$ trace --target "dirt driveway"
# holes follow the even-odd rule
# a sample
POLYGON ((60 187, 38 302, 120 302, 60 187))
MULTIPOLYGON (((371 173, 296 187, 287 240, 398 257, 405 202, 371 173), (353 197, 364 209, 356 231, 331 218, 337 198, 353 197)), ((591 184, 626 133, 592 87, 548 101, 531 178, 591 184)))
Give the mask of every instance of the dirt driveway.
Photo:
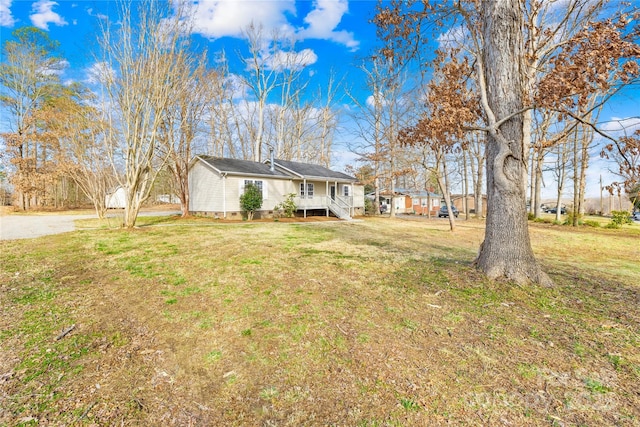
MULTIPOLYGON (((96 214, 44 214, 40 215, 34 214, 27 215, 11 214, 11 215, 0 215, 0 240, 9 240, 34 238, 46 235, 65 233, 76 229, 74 221, 79 219, 96 218, 96 214)), ((159 211, 157 212, 141 212, 139 216, 157 216, 172 215, 178 213, 174 211, 159 211)), ((115 216, 118 214, 111 214, 107 216, 115 216)))

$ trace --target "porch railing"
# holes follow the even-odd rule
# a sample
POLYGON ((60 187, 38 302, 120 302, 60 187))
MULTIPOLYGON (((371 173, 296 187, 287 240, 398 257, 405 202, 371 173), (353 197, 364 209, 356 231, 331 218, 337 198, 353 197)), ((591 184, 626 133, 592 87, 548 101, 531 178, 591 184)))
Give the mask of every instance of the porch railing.
POLYGON ((329 209, 337 216, 342 219, 349 219, 351 218, 350 214, 352 199, 351 197, 338 196, 334 199, 327 196, 315 196, 312 198, 307 198, 295 197, 294 200, 298 210, 311 209, 329 209))

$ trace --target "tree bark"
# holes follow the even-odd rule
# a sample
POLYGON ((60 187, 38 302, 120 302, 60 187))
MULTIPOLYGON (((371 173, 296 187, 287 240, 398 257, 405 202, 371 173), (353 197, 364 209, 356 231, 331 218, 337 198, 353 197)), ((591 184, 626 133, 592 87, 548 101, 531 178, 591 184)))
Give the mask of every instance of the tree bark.
POLYGON ((506 278, 520 284, 534 283, 551 284, 550 279, 539 267, 534 256, 529 237, 526 204, 527 165, 524 144, 523 115, 515 113, 523 110, 524 75, 523 64, 523 26, 518 0, 495 0, 481 2, 481 22, 485 45, 478 66, 478 81, 484 109, 489 122, 489 129, 487 141, 487 186, 488 206, 485 235, 475 264, 491 279, 506 278))

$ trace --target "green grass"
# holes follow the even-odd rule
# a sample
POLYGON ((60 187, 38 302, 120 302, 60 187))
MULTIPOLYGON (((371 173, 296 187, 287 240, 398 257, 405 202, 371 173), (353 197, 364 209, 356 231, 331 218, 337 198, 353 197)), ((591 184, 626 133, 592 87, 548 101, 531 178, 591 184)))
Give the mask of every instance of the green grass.
POLYGON ((640 279, 640 227, 626 226, 618 230, 531 223, 532 244, 540 262, 555 282, 555 287, 519 286, 503 281, 490 282, 471 266, 483 233, 481 222, 461 222, 452 235, 441 222, 374 219, 353 223, 227 223, 202 219, 182 220, 168 218, 150 220, 136 230, 88 229, 59 236, 0 243, 0 375, 11 374, 0 382, 0 395, 11 396, 3 402, 0 426, 34 423, 77 425, 137 424, 142 425, 353 425, 357 426, 486 425, 505 422, 514 425, 639 425, 640 339, 637 305, 640 279), (61 340, 54 340, 63 328, 75 324, 77 328, 61 340))

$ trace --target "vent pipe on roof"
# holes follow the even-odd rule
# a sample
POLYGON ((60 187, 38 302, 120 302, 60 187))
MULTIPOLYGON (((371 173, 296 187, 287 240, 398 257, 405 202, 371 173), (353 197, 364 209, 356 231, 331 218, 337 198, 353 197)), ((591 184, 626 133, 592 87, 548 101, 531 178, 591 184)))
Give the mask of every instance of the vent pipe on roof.
POLYGON ((274 162, 274 151, 272 147, 270 147, 270 169, 273 173, 275 171, 274 162))

